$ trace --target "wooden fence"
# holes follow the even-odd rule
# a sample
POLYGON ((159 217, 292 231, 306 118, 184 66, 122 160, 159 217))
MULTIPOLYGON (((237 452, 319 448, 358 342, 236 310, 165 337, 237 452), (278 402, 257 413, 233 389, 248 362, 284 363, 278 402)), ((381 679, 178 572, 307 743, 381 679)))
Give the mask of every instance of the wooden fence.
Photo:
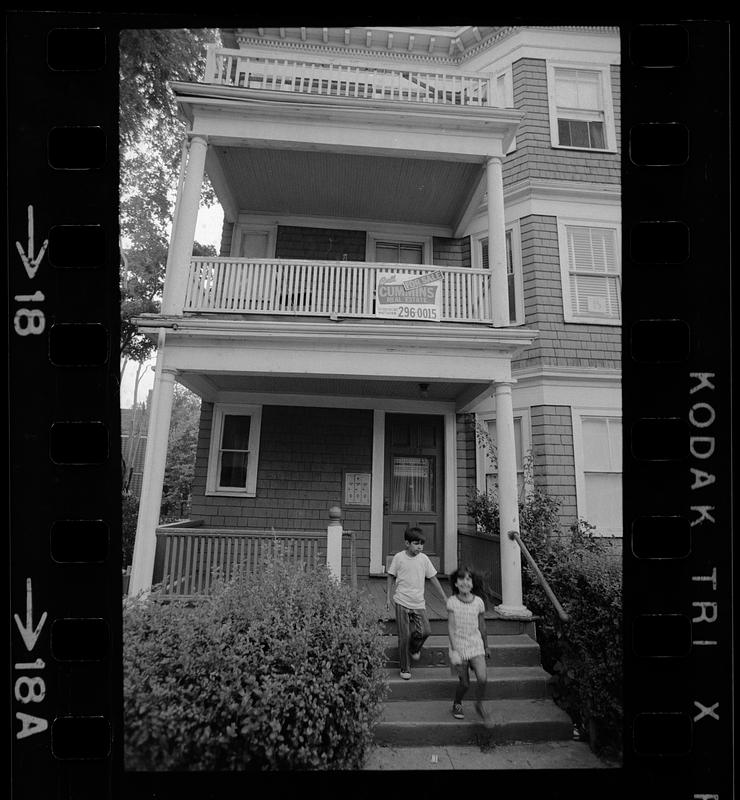
POLYGON ((157 527, 157 541, 153 582, 164 596, 188 599, 208 594, 218 578, 228 580, 238 574, 253 574, 263 564, 279 554, 298 566, 309 570, 326 563, 326 531, 311 532, 204 528, 197 522, 190 521, 157 527))

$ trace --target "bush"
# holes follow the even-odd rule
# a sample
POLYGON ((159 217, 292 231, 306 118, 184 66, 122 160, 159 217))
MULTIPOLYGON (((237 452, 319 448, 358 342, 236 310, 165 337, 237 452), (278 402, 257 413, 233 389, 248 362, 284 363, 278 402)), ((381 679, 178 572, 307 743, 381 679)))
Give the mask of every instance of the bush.
MULTIPOLYGON (((543 667, 553 675, 552 685, 555 700, 589 736, 593 750, 622 752, 622 594, 621 565, 608 558, 604 541, 594 535, 595 527, 583 520, 572 526, 568 534, 561 534, 558 514, 560 503, 536 486, 519 502, 520 537, 570 618, 567 623, 562 622, 527 561, 522 557, 522 585, 525 604, 537 618, 537 639, 540 646, 543 667)), ((495 494, 475 493, 468 505, 468 511, 484 532, 498 533, 498 507, 495 494)))
POLYGON ((382 633, 377 617, 363 596, 334 581, 325 568, 309 574, 278 559, 253 578, 230 581, 191 608, 174 603, 166 604, 151 594, 148 600, 127 602, 124 617, 124 695, 126 768, 138 770, 229 770, 352 769, 361 766, 387 691, 382 633))
POLYGON ((124 568, 132 563, 136 531, 139 506, 139 498, 131 492, 122 490, 122 564, 124 568))

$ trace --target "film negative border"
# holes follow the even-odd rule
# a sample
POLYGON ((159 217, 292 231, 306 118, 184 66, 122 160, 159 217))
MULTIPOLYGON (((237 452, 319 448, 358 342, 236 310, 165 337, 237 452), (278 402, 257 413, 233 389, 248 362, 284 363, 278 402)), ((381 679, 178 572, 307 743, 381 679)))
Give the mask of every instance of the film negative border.
MULTIPOLYGON (((11 493, 11 668, 14 798, 151 796, 150 788, 191 785, 203 792, 243 785, 227 776, 137 776, 122 772, 119 459, 117 187, 117 34, 120 27, 192 26, 193 18, 23 13, 6 17, 8 65, 8 229, 11 493)), ((625 768, 612 776, 496 775, 497 787, 559 786, 569 797, 595 785, 599 796, 727 799, 732 771, 732 552, 730 420, 729 25, 721 22, 679 22, 659 26, 617 20, 622 30, 623 138, 625 509, 625 768)), ((362 786, 379 790, 369 775, 362 786)))
POLYGON ((730 474, 730 284, 728 192, 728 29, 720 24, 680 21, 669 24, 634 24, 625 29, 623 75, 626 87, 623 121, 627 146, 624 159, 624 249, 625 585, 625 766, 636 789, 641 776, 652 784, 655 797, 717 798, 730 797, 732 736, 730 474))
POLYGON ((11 68, 7 92, 9 344, 11 387, 9 406, 11 469, 10 525, 11 683, 14 797, 112 797, 115 727, 120 724, 120 516, 115 500, 120 493, 118 390, 117 114, 114 103, 104 102, 117 78, 116 34, 101 27, 88 15, 7 14, 6 18, 6 59, 11 68))

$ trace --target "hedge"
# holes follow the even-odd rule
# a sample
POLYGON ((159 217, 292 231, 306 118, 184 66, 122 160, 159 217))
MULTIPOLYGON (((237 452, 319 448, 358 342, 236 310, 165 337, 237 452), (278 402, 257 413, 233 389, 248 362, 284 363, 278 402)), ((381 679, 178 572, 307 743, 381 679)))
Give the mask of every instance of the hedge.
MULTIPOLYGON (((623 665, 622 610, 622 584, 621 565, 609 559, 605 542, 594 535, 595 527, 583 520, 572 526, 568 534, 561 533, 558 515, 560 503, 537 486, 533 488, 519 503, 520 536, 570 618, 565 624, 561 621, 526 560, 522 558, 523 599, 526 606, 537 617, 536 628, 543 666, 552 676, 553 697, 570 715, 576 725, 588 735, 591 746, 595 751, 621 755, 623 714, 622 697, 623 665)), ((475 493, 469 500, 468 511, 484 533, 498 533, 498 507, 495 494, 475 493)))
POLYGON ((189 607, 176 603, 165 603, 152 593, 147 600, 126 601, 124 617, 124 719, 126 768, 132 770, 268 770, 355 769, 362 765, 388 689, 383 667, 384 649, 381 626, 368 601, 347 586, 336 582, 325 568, 309 573, 276 559, 255 576, 225 583, 212 595, 189 607))

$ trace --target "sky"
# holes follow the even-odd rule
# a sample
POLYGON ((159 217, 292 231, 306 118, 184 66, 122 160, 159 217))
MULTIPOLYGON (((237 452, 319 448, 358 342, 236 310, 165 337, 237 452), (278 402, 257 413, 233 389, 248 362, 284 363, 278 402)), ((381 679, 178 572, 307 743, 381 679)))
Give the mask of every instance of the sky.
MULTIPOLYGON (((212 244, 219 252, 223 219, 223 212, 219 204, 209 209, 202 207, 199 211, 196 227, 195 239, 202 244, 212 244)), ((127 365, 121 381, 120 394, 120 408, 130 408, 133 401, 134 386, 137 364, 132 362, 127 365)), ((155 359, 151 359, 145 363, 138 389, 137 402, 141 402, 146 399, 148 391, 152 388, 153 384, 155 359)))

